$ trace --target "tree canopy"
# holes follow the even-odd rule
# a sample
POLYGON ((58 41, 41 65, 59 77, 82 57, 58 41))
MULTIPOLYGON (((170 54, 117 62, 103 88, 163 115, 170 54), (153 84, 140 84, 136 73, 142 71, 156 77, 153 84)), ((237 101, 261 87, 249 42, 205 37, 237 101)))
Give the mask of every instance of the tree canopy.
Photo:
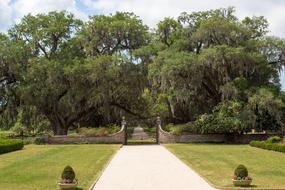
POLYGON ((268 36, 268 21, 263 17, 245 17, 242 21, 236 17, 234 8, 230 7, 214 10, 188 13, 184 12, 177 18, 168 17, 158 23, 155 30, 150 30, 139 17, 132 13, 120 12, 109 15, 94 15, 86 22, 77 19, 69 12, 51 12, 47 14, 27 15, 6 34, 0 34, 0 125, 4 128, 11 128, 20 122, 32 130, 34 125, 53 130, 55 135, 65 135, 70 127, 81 126, 96 127, 112 123, 118 123, 123 114, 130 118, 143 119, 152 118, 159 114, 166 123, 179 123, 195 122, 200 132, 243 132, 255 128, 259 130, 275 130, 283 126, 284 98, 279 79, 279 73, 284 64, 285 42, 281 38, 268 36))

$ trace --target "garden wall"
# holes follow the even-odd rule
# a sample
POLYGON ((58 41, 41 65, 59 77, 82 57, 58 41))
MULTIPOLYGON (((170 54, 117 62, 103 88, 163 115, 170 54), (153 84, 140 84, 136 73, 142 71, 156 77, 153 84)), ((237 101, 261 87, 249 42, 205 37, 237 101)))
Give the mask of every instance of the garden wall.
POLYGON ((158 130, 159 134, 159 142, 162 143, 228 143, 247 144, 253 140, 266 140, 269 136, 281 135, 276 133, 266 134, 241 134, 243 135, 233 134, 229 135, 225 134, 195 134, 179 135, 175 135, 163 130, 160 125, 158 130))
POLYGON ((109 143, 124 143, 125 139, 125 128, 123 125, 121 129, 119 132, 105 136, 91 137, 76 135, 78 136, 55 136, 47 137, 45 138, 45 142, 49 144, 67 144, 86 143, 109 143))

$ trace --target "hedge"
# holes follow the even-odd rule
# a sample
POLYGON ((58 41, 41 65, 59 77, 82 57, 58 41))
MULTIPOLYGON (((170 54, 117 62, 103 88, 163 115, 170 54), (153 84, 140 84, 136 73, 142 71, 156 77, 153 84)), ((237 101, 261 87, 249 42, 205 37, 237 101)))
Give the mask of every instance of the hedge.
POLYGON ((22 149, 24 146, 23 141, 19 139, 0 139, 0 154, 6 153, 22 149))
POLYGON ((251 141, 250 143, 250 147, 251 146, 264 149, 269 150, 277 151, 280 152, 284 152, 285 154, 285 144, 271 143, 265 142, 267 141, 251 141))

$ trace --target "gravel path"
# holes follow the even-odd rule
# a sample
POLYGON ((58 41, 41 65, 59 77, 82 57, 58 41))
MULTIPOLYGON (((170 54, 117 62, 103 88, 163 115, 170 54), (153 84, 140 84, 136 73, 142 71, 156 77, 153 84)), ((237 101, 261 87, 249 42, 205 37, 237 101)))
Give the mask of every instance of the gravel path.
POLYGON ((132 135, 131 140, 141 140, 150 139, 149 135, 145 132, 144 131, 142 127, 138 126, 136 127, 135 127, 132 135))
POLYGON ((136 146, 123 146, 117 153, 105 170, 93 189, 94 190, 215 190, 211 186, 190 168, 177 158, 162 145, 138 145, 136 146))

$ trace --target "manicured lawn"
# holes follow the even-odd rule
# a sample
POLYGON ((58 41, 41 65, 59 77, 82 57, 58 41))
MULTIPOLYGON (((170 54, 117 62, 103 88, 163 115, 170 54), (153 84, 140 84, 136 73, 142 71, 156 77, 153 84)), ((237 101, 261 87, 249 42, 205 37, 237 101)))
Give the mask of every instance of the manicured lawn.
POLYGON ((260 188, 285 188, 285 153, 271 151, 255 148, 248 145, 226 145, 218 144, 220 145, 206 144, 167 144, 166 147, 178 157, 213 184, 220 187, 233 187, 231 180, 235 167, 239 164, 244 164, 248 168, 250 177, 253 177, 253 187, 260 188))
POLYGON ((26 145, 23 150, 0 155, 0 190, 54 190, 58 189, 57 182, 65 165, 71 165, 74 169, 79 182, 80 189, 87 189, 92 185, 93 181, 97 178, 101 171, 119 147, 121 145, 26 145))

